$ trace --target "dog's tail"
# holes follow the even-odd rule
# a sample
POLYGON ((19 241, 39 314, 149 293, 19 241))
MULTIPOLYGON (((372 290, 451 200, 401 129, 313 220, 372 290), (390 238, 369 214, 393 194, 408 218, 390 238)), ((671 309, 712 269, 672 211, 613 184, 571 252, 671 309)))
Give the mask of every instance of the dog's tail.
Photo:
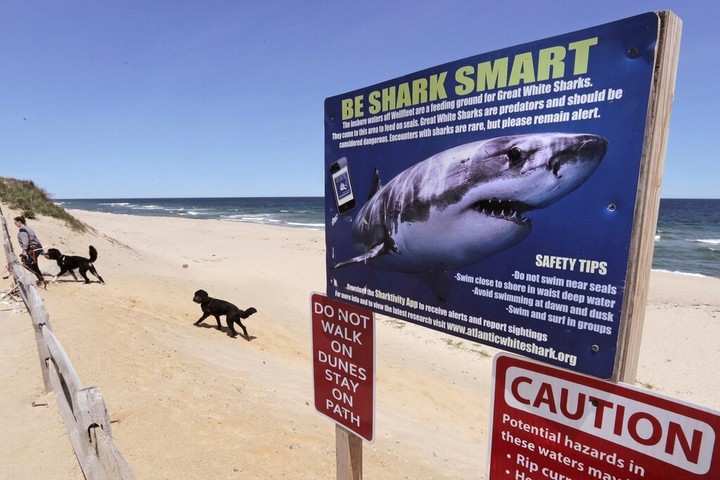
POLYGON ((95 262, 97 259, 98 254, 97 251, 94 246, 91 245, 89 248, 89 259, 90 263, 95 262))
POLYGON ((257 310, 253 307, 251 307, 244 311, 241 311, 240 317, 244 319, 257 312, 257 310))

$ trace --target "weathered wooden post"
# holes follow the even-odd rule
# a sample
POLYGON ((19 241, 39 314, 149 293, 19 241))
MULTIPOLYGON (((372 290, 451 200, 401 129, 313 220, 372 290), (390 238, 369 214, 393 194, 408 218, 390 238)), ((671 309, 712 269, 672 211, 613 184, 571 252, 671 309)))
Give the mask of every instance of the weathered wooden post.
POLYGON ((337 480, 362 480, 362 439, 353 433, 347 430, 340 425, 336 425, 336 476, 337 480))

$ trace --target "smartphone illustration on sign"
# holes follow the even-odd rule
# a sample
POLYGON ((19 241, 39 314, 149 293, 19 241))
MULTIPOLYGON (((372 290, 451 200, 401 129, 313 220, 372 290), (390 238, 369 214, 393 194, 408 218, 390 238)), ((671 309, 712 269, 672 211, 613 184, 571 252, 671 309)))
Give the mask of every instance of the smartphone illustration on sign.
POLYGON ((346 213, 355 207, 355 200, 351 182, 346 158, 342 157, 330 166, 330 171, 337 207, 340 214, 346 213))

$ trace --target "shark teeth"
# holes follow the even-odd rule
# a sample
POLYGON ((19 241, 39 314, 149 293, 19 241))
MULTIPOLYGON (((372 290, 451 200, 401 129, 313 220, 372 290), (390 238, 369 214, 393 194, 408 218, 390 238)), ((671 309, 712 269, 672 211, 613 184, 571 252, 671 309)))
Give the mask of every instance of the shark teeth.
POLYGON ((523 215, 523 212, 529 209, 526 205, 520 202, 509 200, 492 199, 490 200, 482 200, 474 204, 472 208, 477 211, 487 216, 512 221, 518 224, 526 224, 531 221, 523 215))

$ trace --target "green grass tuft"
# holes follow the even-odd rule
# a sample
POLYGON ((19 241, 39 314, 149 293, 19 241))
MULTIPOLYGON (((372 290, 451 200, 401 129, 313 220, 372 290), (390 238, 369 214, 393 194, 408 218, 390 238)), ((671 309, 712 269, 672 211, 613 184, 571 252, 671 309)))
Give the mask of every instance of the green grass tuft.
POLYGON ((4 177, 0 177, 0 199, 12 209, 20 210, 27 219, 34 219, 39 214, 59 219, 65 222, 72 230, 82 232, 86 231, 86 225, 78 220, 52 201, 44 190, 36 186, 32 181, 18 180, 4 177))

